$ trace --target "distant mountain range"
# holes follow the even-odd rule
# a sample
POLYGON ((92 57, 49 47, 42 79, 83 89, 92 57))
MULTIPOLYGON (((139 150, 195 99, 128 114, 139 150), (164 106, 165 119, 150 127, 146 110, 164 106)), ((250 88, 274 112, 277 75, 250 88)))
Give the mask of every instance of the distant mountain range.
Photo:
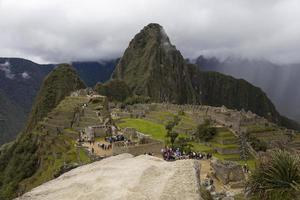
POLYGON ((3 118, 0 121, 0 144, 9 141, 15 137, 18 132, 20 132, 23 127, 27 117, 31 109, 32 103, 37 93, 44 78, 54 67, 50 65, 40 65, 35 63, 28 60, 16 58, 0 58, 0 118, 3 118))
POLYGON ((238 58, 231 57, 226 59, 222 61, 214 57, 209 58, 204 56, 200 56, 193 62, 198 65, 201 70, 210 71, 215 71, 233 76, 237 78, 241 78, 246 80, 255 85, 263 89, 271 100, 273 101, 276 107, 280 113, 300 122, 300 64, 287 65, 283 65, 275 64, 271 62, 264 60, 253 60, 238 58))

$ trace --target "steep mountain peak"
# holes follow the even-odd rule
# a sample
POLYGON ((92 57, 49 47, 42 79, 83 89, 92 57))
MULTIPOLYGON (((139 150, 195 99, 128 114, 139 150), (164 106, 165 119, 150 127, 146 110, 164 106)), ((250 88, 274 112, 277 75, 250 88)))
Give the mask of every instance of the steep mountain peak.
POLYGON ((163 27, 160 25, 156 23, 150 23, 141 30, 133 39, 129 44, 129 48, 143 48, 149 45, 154 45, 159 48, 161 48, 167 51, 174 50, 176 50, 176 46, 172 45, 163 27))
POLYGON ((182 55, 170 41, 162 26, 152 23, 143 28, 131 41, 123 56, 120 60, 114 72, 112 77, 116 79, 124 80, 134 94, 151 97, 155 101, 165 101, 181 103, 187 102, 189 99, 193 99, 193 95, 189 83, 186 63, 182 55), (177 88, 177 91, 173 89, 170 88, 177 88))

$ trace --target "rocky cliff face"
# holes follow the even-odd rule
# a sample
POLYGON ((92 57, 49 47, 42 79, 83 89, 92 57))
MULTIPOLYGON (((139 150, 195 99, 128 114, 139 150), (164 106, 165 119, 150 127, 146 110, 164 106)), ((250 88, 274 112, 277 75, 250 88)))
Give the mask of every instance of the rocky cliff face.
POLYGON ((272 103, 260 89, 243 80, 238 79, 218 73, 208 73, 200 71, 193 65, 187 64, 179 51, 171 44, 169 39, 162 27, 157 24, 149 24, 140 31, 133 39, 130 43, 123 56, 120 60, 113 74, 113 78, 125 81, 135 94, 151 97, 155 101, 165 101, 182 104, 186 103, 201 104, 201 103, 214 106, 220 106, 224 105, 229 108, 250 110, 255 113, 276 122, 280 122, 280 116, 272 103))

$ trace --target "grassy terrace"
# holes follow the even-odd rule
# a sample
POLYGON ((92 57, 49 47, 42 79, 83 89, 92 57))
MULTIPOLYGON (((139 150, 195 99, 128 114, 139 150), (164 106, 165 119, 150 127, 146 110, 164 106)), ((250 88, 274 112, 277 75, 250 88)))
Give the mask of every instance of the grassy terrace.
MULTIPOLYGON (((229 160, 236 161, 241 164, 245 164, 245 161, 240 160, 240 154, 234 154, 222 155, 214 151, 214 147, 222 148, 227 149, 235 149, 240 147, 237 143, 237 138, 228 129, 224 128, 217 128, 217 134, 211 141, 206 143, 207 144, 196 142, 191 142, 192 146, 193 144, 192 150, 200 152, 212 153, 217 158, 223 160, 229 160), (226 144, 222 144, 218 142, 221 140, 229 140, 233 143, 226 144)), ((117 124, 120 128, 130 127, 134 128, 139 131, 147 134, 161 141, 165 141, 166 130, 164 125, 168 120, 172 119, 172 115, 166 112, 155 112, 154 115, 158 116, 154 121, 152 112, 150 115, 152 119, 149 119, 149 116, 145 119, 125 118, 118 121, 117 124), (166 120, 166 119, 161 116, 167 116, 169 119, 166 120), (158 118, 161 119, 159 122, 158 118)), ((189 128, 195 128, 193 120, 189 116, 185 116, 182 121, 185 125, 189 123, 184 122, 185 121, 192 122, 193 127, 186 127, 189 128)), ((251 169, 253 169, 255 165, 255 160, 251 158, 246 162, 251 169)), ((183 133, 179 133, 179 137, 190 137, 183 133)))
POLYGON ((21 184, 25 184, 30 182, 32 188, 37 186, 49 180, 53 179, 53 174, 58 173, 61 168, 64 164, 64 163, 69 164, 75 163, 84 164, 91 162, 91 161, 85 150, 81 148, 76 148, 75 145, 74 132, 70 129, 65 129, 62 135, 58 136, 44 135, 43 136, 38 132, 34 133, 42 136, 39 137, 44 141, 42 146, 40 146, 41 162, 40 166, 36 173, 29 179, 25 179, 21 184))
POLYGON ((274 131, 278 130, 274 127, 265 126, 261 125, 253 125, 251 126, 247 126, 247 130, 249 133, 253 133, 268 132, 274 131))
POLYGON ((147 117, 149 120, 154 121, 158 123, 165 124, 175 116, 176 115, 170 112, 165 112, 153 111, 148 115, 147 116, 147 117))
POLYGON ((154 122, 142 119, 138 119, 126 118, 119 121, 119 123, 117 125, 122 128, 129 127, 135 128, 137 130, 144 133, 148 134, 154 138, 159 140, 164 141, 166 133, 166 130, 163 124, 154 123, 154 122))

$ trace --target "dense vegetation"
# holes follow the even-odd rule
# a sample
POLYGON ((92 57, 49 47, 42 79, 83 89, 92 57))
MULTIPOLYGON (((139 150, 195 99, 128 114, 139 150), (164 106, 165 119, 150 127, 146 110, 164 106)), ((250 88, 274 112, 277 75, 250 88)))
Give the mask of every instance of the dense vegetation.
POLYGON ((267 146, 268 147, 266 142, 259 139, 253 136, 249 135, 247 137, 248 142, 250 143, 254 150, 258 152, 261 151, 265 151, 267 150, 267 146))
POLYGON ((103 84, 102 83, 98 83, 95 87, 95 91, 99 93, 100 95, 107 96, 109 100, 114 101, 123 101, 131 95, 131 93, 130 89, 124 81, 116 80, 111 80, 103 84))
POLYGON ((273 152, 271 156, 262 161, 258 168, 254 171, 250 178, 249 182, 247 186, 247 190, 253 199, 268 200, 282 200, 287 199, 296 200, 300 199, 300 160, 299 155, 292 154, 288 152, 279 150, 274 152, 273 152))
POLYGON ((12 196, 15 196, 20 182, 24 179, 30 177, 34 173, 38 166, 38 157, 36 152, 38 147, 37 144, 37 137, 31 133, 29 134, 24 134, 11 144, 3 149, 1 149, 0 162, 0 199, 11 199, 12 196))
MULTIPOLYGON (((177 131, 173 130, 175 126, 177 126, 181 120, 178 115, 175 115, 173 118, 173 120, 170 120, 165 126, 165 128, 167 131, 166 137, 168 138, 170 142, 172 147, 174 147, 174 145, 175 141, 179 134, 177 131)), ((182 141, 183 143, 183 140, 182 141)))
POLYGON ((22 126, 23 127, 26 116, 27 115, 23 112, 23 108, 22 108, 18 105, 13 103, 0 89, 0 145, 11 140, 11 139, 15 137, 16 133, 21 130, 22 126))
POLYGON ((212 127, 209 120, 205 120, 203 124, 198 125, 196 131, 194 133, 194 138, 199 142, 206 142, 210 140, 216 135, 217 131, 218 130, 214 127, 212 127))

